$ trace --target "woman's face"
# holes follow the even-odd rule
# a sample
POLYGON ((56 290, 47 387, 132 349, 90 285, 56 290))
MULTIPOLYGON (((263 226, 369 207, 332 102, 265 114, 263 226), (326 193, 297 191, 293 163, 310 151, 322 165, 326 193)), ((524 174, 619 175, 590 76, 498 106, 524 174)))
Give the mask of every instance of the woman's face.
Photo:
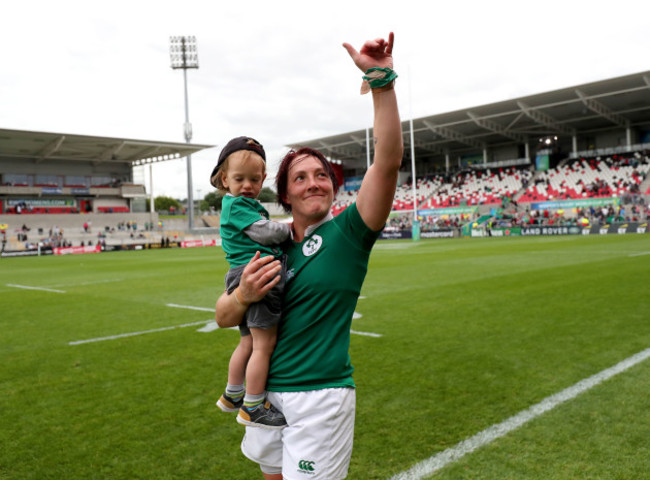
POLYGON ((329 213, 334 197, 334 190, 332 181, 319 159, 309 155, 295 159, 288 170, 287 189, 285 201, 290 205, 295 220, 305 221, 309 224, 319 221, 329 213))

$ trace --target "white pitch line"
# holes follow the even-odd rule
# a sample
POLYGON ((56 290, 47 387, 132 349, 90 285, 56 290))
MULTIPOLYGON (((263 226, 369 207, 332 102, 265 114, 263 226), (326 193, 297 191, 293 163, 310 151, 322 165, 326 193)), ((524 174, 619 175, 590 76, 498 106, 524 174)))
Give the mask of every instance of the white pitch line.
POLYGON ((414 243, 407 244, 409 243, 407 243, 393 244, 377 243, 374 248, 381 250, 404 250, 412 248, 418 246, 414 243))
POLYGON ((76 345, 117 339, 122 338, 147 334, 165 331, 180 328, 182 328, 200 325, 205 325, 213 320, 190 323, 175 326, 165 327, 144 331, 127 333, 109 336, 90 339, 69 342, 69 345, 76 345))
POLYGON ((23 289, 32 290, 46 291, 56 293, 66 293, 65 291, 41 287, 35 287, 22 285, 10 284, 6 284, 6 286, 11 287, 23 289))
POLYGON ((498 424, 494 425, 459 443, 453 447, 445 450, 415 465, 411 468, 390 478, 390 480, 420 480, 442 469, 447 465, 513 431, 533 419, 572 399, 596 386, 602 382, 650 358, 650 347, 628 358, 613 366, 575 384, 560 392, 550 396, 538 403, 498 424))
POLYGON ((84 286, 91 285, 108 283, 112 283, 122 281, 122 279, 104 279, 106 280, 101 280, 85 282, 67 284, 51 285, 54 287, 69 287, 84 286))
POLYGON ((630 254, 629 257, 635 257, 639 256, 650 255, 650 252, 639 252, 641 253, 630 254))
POLYGON ((384 335, 370 332, 363 332, 352 330, 350 330, 350 333, 353 334, 364 336, 375 337, 373 338, 378 338, 383 336, 384 335))
POLYGON ((167 304, 168 307, 181 308, 188 309, 202 311, 213 312, 216 310, 213 308, 208 308, 202 307, 190 306, 174 304, 167 304))
MULTIPOLYGON (((199 307, 183 305, 173 304, 167 304, 168 307, 181 308, 194 310, 214 312, 214 309, 199 307)), ((384 336, 381 334, 374 333, 368 332, 363 332, 351 330, 352 335, 353 334, 372 337, 378 338, 384 336)), ((205 332, 216 330, 216 328, 212 328, 208 326, 206 328, 201 330, 205 332)), ((359 318, 362 316, 355 313, 355 318, 359 318)))

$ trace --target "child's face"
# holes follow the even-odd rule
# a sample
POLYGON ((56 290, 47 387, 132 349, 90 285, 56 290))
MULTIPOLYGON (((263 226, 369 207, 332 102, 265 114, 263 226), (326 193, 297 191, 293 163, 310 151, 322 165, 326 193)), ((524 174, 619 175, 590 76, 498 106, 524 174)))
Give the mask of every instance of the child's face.
POLYGON ((246 155, 239 155, 240 152, 237 152, 228 158, 228 162, 227 169, 222 178, 222 183, 233 196, 244 196, 250 198, 257 198, 262 188, 265 177, 266 177, 264 160, 258 154, 246 155))

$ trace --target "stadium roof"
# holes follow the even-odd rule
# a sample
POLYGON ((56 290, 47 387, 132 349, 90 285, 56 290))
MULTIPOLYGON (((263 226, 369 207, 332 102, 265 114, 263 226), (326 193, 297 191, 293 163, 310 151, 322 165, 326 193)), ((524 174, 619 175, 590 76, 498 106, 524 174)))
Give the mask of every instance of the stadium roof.
POLYGON ((139 140, 119 138, 90 136, 56 133, 0 129, 0 157, 15 159, 31 159, 39 161, 45 161, 49 159, 95 162, 129 163, 133 166, 181 158, 207 148, 212 148, 214 145, 206 145, 139 140))
MULTIPOLYGON (((589 136, 601 131, 620 129, 624 131, 641 125, 650 130, 650 71, 634 74, 475 107, 413 119, 415 157, 418 161, 430 159, 447 154, 454 156, 472 154, 503 145, 527 143, 531 145, 542 137, 553 135, 560 137, 589 136)), ((366 134, 365 129, 288 145, 292 148, 307 146, 318 149, 330 158, 340 160, 347 164, 355 164, 361 161, 366 162, 366 134)), ((402 122, 406 155, 410 156, 410 134, 408 121, 402 122)))

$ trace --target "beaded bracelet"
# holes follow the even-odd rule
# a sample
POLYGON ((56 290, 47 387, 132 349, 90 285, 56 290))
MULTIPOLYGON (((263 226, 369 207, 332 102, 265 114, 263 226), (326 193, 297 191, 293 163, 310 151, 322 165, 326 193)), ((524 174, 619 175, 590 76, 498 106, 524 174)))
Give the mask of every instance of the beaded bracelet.
POLYGON ((399 76, 390 68, 385 68, 374 67, 367 70, 362 78, 364 79, 361 88, 361 95, 368 93, 371 89, 384 87, 390 84, 399 76))

